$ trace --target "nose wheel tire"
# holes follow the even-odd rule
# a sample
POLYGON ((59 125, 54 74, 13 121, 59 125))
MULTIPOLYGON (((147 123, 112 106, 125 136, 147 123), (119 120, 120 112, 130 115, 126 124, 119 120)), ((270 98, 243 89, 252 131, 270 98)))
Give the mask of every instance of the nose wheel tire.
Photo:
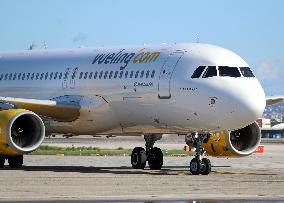
POLYGON ((200 163, 198 159, 197 158, 193 158, 190 163, 190 172, 194 175, 199 175, 200 173, 200 163))
POLYGON ((14 156, 10 156, 8 159, 9 166, 12 168, 21 168, 23 164, 23 155, 18 155, 14 156))
POLYGON ((131 156, 131 160, 132 168, 135 169, 144 169, 146 164, 147 157, 145 149, 141 147, 135 147, 132 152, 131 156))
POLYGON ((155 147, 151 149, 148 157, 148 163, 151 170, 160 170, 162 168, 163 164, 163 154, 161 149, 159 148, 155 147))
POLYGON ((211 163, 209 159, 205 158, 204 157, 201 161, 197 158, 193 158, 190 163, 190 172, 194 175, 200 175, 198 174, 204 175, 208 175, 211 171, 211 163))
POLYGON ((200 173, 202 175, 208 175, 211 171, 211 163, 209 159, 205 158, 203 158, 201 162, 200 173))

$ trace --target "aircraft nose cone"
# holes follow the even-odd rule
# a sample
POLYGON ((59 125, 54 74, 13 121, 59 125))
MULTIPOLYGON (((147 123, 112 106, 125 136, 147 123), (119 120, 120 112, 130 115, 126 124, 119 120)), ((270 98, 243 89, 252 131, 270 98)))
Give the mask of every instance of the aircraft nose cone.
POLYGON ((248 99, 244 102, 242 107, 244 112, 245 111, 247 113, 248 117, 251 117, 251 119, 255 120, 262 117, 263 111, 264 111, 266 102, 265 103, 265 98, 264 94, 252 94, 250 98, 246 98, 248 99))
POLYGON ((233 130, 245 127, 254 122, 259 118, 261 118, 266 105, 265 95, 263 90, 259 82, 255 79, 256 80, 243 80, 240 82, 228 83, 228 86, 222 87, 224 90, 224 103, 221 105, 219 105, 218 112, 223 115, 220 119, 219 123, 224 129, 233 130))
POLYGON ((254 83, 254 85, 250 84, 251 85, 246 88, 244 88, 242 92, 239 93, 239 100, 238 102, 240 106, 239 115, 240 119, 240 124, 245 126, 253 122, 259 118, 261 118, 266 105, 265 95, 263 90, 259 83, 257 82, 258 83, 254 83))

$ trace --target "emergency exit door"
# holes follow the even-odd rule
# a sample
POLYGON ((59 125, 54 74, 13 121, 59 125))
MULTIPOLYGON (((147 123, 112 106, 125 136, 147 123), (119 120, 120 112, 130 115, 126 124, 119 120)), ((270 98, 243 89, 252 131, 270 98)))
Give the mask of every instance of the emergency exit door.
POLYGON ((75 81, 78 70, 78 67, 72 69, 71 68, 67 68, 64 73, 63 75, 62 86, 63 89, 74 89, 75 87, 75 81))

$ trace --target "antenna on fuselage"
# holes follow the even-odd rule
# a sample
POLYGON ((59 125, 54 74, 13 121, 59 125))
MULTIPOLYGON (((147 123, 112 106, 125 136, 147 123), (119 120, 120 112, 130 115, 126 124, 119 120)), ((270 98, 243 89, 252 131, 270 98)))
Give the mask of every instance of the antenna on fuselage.
POLYGON ((196 36, 196 43, 200 43, 200 38, 198 33, 196 36))
POLYGON ((46 42, 45 40, 43 44, 44 49, 47 49, 48 47, 47 43, 46 42))

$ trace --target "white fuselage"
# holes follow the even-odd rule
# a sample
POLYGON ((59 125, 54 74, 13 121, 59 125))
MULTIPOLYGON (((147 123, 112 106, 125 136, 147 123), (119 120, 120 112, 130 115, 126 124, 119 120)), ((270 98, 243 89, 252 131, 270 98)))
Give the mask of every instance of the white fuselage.
POLYGON ((58 122, 51 119, 46 120, 46 125, 49 132, 84 134, 109 133, 136 133, 140 134, 153 133, 185 133, 191 131, 205 132, 237 129, 249 125, 262 115, 265 105, 265 96, 261 86, 255 77, 236 77, 220 76, 218 70, 216 76, 203 78, 207 67, 216 66, 217 71, 219 66, 237 67, 240 72, 240 67, 248 67, 248 65, 241 57, 230 51, 216 46, 200 44, 186 44, 168 45, 164 44, 129 47, 105 47, 94 49, 81 49, 54 51, 45 50, 8 53, 0 53, 0 96, 43 100, 56 99, 75 101, 81 105, 79 118, 71 122, 58 122), (206 66, 200 77, 191 79, 192 74, 200 66, 206 66))

